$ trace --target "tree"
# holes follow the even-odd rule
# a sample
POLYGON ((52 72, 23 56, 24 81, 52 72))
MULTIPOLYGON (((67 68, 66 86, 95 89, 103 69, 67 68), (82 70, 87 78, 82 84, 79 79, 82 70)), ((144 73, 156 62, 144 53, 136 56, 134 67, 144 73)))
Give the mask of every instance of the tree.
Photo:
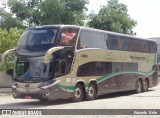
POLYGON ((90 21, 88 23, 89 26, 91 27, 100 29, 105 30, 117 32, 126 34, 133 35, 135 34, 132 29, 136 26, 136 21, 131 18, 127 12, 128 12, 127 7, 125 4, 117 2, 119 1, 117 0, 109 0, 107 5, 102 7, 99 12, 98 14, 92 13, 91 12, 90 17, 89 15, 90 21))
POLYGON ((5 29, 9 31, 10 28, 12 27, 23 28, 22 23, 21 21, 13 17, 10 13, 6 12, 3 8, 0 8, 0 28, 5 29))
MULTIPOLYGON (((4 53, 6 50, 11 49, 16 47, 18 41, 23 30, 15 30, 14 28, 10 28, 10 29, 9 31, 5 30, 4 30, 0 28, 0 54, 4 53)), ((7 60, 5 64, 0 66, 0 71, 2 71, 13 68, 13 62, 12 64, 13 56, 11 56, 7 58, 8 62, 7 60)))
POLYGON ((8 0, 8 5, 10 8, 12 13, 15 14, 16 17, 23 21, 26 25, 27 26, 39 25, 56 24, 72 24, 83 25, 83 24, 85 17, 85 11, 87 10, 85 6, 87 3, 88 5, 88 0, 8 0))

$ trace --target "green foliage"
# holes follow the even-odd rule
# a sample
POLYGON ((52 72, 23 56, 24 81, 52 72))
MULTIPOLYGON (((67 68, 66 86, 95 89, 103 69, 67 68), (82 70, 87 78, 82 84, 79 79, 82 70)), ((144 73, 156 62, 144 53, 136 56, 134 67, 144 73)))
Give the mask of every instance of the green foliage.
MULTIPOLYGON (((12 27, 9 31, 1 29, 0 30, 0 54, 4 53, 6 50, 11 49, 16 47, 18 41, 23 30, 16 30, 13 28, 12 27)), ((13 67, 13 63, 12 63, 14 56, 14 54, 10 54, 9 57, 8 55, 5 62, 6 63, 0 66, 0 71, 9 70, 7 69, 12 69, 13 67)))
POLYGON ((16 30, 12 28, 9 30, 10 31, 0 29, 0 53, 2 53, 9 49, 15 48, 22 32, 24 30, 16 30))
POLYGON ((25 20, 25 25, 27 26, 31 26, 35 24, 37 24, 37 26, 40 22, 40 20, 36 18, 40 17, 38 16, 39 14, 39 9, 41 1, 42 0, 8 0, 8 6, 10 7, 12 14, 15 14, 17 18, 18 17, 20 20, 24 21, 22 20, 25 20))
POLYGON ((0 28, 8 30, 12 27, 23 28, 22 22, 16 18, 13 18, 12 14, 11 14, 7 12, 2 8, 0 8, 0 28))
POLYGON ((105 30, 117 32, 132 35, 134 35, 133 28, 136 24, 136 21, 135 21, 129 16, 127 12, 128 12, 127 7, 125 4, 117 2, 119 1, 117 0, 109 0, 107 5, 102 7, 99 12, 98 14, 92 13, 90 15, 90 21, 88 23, 89 26, 91 27, 100 29, 105 30))
POLYGON ((12 13, 13 13, 26 24, 26 26, 40 25, 55 24, 72 24, 83 25, 85 18, 86 17, 84 12, 87 10, 85 6, 87 3, 88 5, 88 0, 8 0, 8 4, 10 8, 12 13))

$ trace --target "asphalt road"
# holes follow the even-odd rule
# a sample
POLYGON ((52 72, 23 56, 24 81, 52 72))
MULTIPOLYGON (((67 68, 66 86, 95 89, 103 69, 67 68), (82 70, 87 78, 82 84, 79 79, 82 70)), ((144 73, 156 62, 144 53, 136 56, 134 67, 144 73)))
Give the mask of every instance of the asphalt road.
MULTIPOLYGON (((151 88, 150 88, 148 92, 146 92, 138 94, 134 94, 134 92, 132 91, 115 93, 101 96, 97 99, 92 101, 84 101, 76 103, 73 103, 72 100, 58 100, 47 102, 40 102, 39 100, 23 99, 15 99, 9 94, 4 94, 0 96, 0 109, 44 109, 160 109, 160 83, 157 87, 151 88)), ((96 118, 96 116, 82 116, 85 117, 91 117, 96 118)), ((111 116, 114 117, 121 117, 119 116, 111 116)), ((97 115, 100 117, 104 117, 106 116, 101 116, 97 115)), ((126 118, 130 117, 128 116, 124 117, 126 118)), ((154 117, 157 117, 155 114, 154 117)), ((65 116, 60 116, 63 117, 65 118, 65 116)))

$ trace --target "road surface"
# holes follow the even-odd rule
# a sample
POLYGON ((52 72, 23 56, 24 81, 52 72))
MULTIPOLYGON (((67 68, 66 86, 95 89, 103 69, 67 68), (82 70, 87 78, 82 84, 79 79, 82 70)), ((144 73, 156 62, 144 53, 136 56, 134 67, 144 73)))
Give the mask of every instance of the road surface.
MULTIPOLYGON (((84 101, 76 103, 73 103, 72 100, 58 100, 47 102, 40 102, 39 100, 25 99, 14 99, 10 94, 6 94, 0 95, 0 109, 44 109, 160 109, 160 83, 157 87, 151 88, 150 88, 148 92, 141 93, 139 94, 135 94, 132 91, 115 93, 101 96, 97 99, 92 101, 84 101)), ((106 116, 95 115, 97 116, 92 116, 92 113, 91 116, 83 116, 83 117, 92 117, 92 118, 100 117, 104 117, 106 116)), ((70 118, 75 117, 73 116, 68 116, 68 115, 66 116, 70 118)), ((121 116, 115 115, 117 116, 111 116, 114 117, 123 117, 121 116)), ((131 117, 127 115, 128 116, 123 116, 126 118, 131 117)), ((143 116, 135 116, 140 118, 143 116)), ((60 116, 66 118, 65 114, 64 116, 60 116)), ((157 117, 157 115, 154 115, 153 117, 157 117)), ((77 117, 82 117, 81 115, 77 117)), ((153 116, 147 116, 147 117, 151 117, 153 116)), ((52 116, 48 116, 46 117, 50 117, 52 116)), ((146 116, 145 115, 144 118, 146 118, 146 116)), ((36 117, 39 118, 39 116, 36 117)), ((55 117, 60 117, 58 116, 57 116, 55 117)), ((134 117, 133 115, 132 118, 134 117)))

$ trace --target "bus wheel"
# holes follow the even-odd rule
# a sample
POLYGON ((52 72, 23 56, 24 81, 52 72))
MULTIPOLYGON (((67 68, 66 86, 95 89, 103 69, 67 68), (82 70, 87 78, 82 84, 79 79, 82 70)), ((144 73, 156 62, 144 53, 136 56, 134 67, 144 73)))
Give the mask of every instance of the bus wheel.
POLYGON ((96 87, 94 83, 91 83, 88 88, 88 93, 87 91, 86 96, 87 100, 94 100, 96 96, 97 92, 96 91, 96 87))
POLYGON ((145 79, 145 81, 143 83, 143 92, 149 91, 148 90, 149 84, 147 79, 145 79))
POLYGON ((139 78, 136 82, 135 87, 135 92, 137 93, 141 93, 143 88, 142 83, 142 82, 139 78))
POLYGON ((77 84, 74 90, 74 94, 73 99, 74 102, 80 102, 82 100, 83 96, 83 89, 81 85, 79 84, 77 84))
POLYGON ((40 98, 39 101, 46 102, 50 100, 45 98, 40 98))

